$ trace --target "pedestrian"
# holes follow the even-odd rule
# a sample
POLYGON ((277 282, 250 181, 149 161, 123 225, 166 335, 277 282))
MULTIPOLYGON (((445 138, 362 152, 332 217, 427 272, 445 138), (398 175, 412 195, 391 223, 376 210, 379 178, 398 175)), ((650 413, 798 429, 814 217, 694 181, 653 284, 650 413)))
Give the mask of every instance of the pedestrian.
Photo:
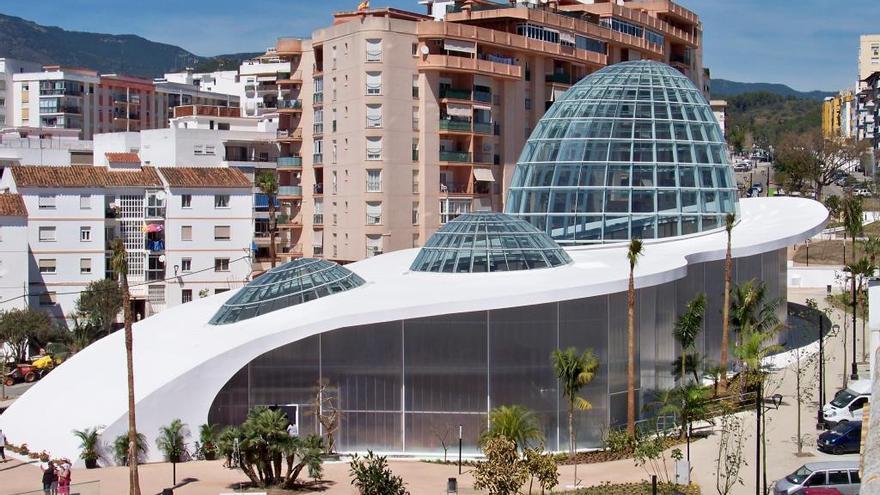
POLYGON ((71 466, 70 462, 66 459, 64 459, 61 464, 57 472, 58 482, 58 495, 69 495, 70 491, 71 477, 72 477, 71 466))
POLYGON ((7 460, 5 456, 6 437, 1 428, 0 431, 0 458, 4 462, 8 461, 7 460))
POLYGON ((44 495, 56 495, 57 483, 57 476, 54 463, 51 461, 48 462, 43 469, 42 478, 43 489, 44 495))

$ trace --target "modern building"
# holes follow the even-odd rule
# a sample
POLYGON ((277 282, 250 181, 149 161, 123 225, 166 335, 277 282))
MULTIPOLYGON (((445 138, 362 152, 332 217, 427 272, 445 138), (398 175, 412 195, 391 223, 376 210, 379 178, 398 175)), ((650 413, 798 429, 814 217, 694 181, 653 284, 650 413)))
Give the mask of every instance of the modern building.
POLYGON ((39 63, 18 60, 9 58, 0 58, 0 129, 10 126, 14 120, 14 107, 12 98, 13 80, 13 74, 38 71, 42 68, 39 63))
POLYGON ((122 238, 128 255, 129 279, 134 315, 144 318, 176 304, 225 290, 247 281, 251 275, 250 256, 253 229, 251 184, 239 170, 228 168, 167 168, 160 173, 155 167, 142 166, 136 153, 108 153, 108 166, 12 166, 5 170, 0 185, 4 193, 22 199, 26 213, 25 256, 14 266, 27 267, 28 275, 20 278, 28 283, 29 305, 46 311, 58 320, 66 320, 74 313, 77 296, 90 282, 105 278, 110 272, 108 261, 112 240, 122 238))
MULTIPOLYGON (((644 419, 653 394, 674 384, 670 363, 681 355, 673 337, 674 322, 697 292, 708 296, 704 328, 696 344, 697 352, 714 359, 720 351, 721 306, 727 236, 718 219, 731 212, 738 216, 732 238, 735 281, 762 280, 769 298, 786 298, 787 247, 822 230, 828 211, 812 199, 783 197, 744 199, 729 194, 733 175, 721 146, 720 130, 699 88, 667 65, 638 60, 597 71, 560 96, 531 134, 514 173, 506 214, 476 211, 451 218, 419 249, 399 250, 343 266, 321 259, 297 259, 272 270, 236 291, 178 306, 134 325, 138 430, 153 439, 159 428, 177 417, 192 428, 205 423, 238 424, 253 406, 280 406, 304 434, 320 432, 313 405, 320 384, 319 404, 331 404, 342 413, 336 448, 342 452, 375 451, 421 455, 441 452, 435 432, 462 426, 465 453, 476 453, 479 434, 489 426, 489 410, 514 403, 534 411, 550 450, 566 449, 565 405, 549 359, 552 350, 572 346, 593 349, 601 365, 583 394, 594 408, 577 416, 578 447, 599 447, 603 430, 626 422, 628 239, 644 237, 646 249, 635 270, 637 413, 644 419)), ((97 372, 124 367, 121 335, 115 333, 84 350, 39 382, 0 417, 0 426, 11 438, 57 456, 76 457, 78 443, 69 431, 102 424, 104 439, 112 439, 127 429, 125 375, 97 372), (47 424, 38 413, 48 402, 69 404, 64 414, 47 424), (73 400, 82 382, 105 391, 87 402, 73 400)))

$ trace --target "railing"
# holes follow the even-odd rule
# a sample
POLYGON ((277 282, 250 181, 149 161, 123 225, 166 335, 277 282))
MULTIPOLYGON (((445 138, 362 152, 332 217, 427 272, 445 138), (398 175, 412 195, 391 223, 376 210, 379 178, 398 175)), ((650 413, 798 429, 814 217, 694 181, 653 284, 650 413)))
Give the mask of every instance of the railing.
POLYGON ((276 82, 283 81, 302 81, 302 71, 296 71, 294 72, 276 72, 276 82))
POLYGON ((203 116, 234 117, 240 117, 240 108, 236 107, 228 107, 208 105, 186 105, 184 106, 177 106, 173 109, 175 117, 190 116, 196 115, 203 116))
POLYGON ((441 183, 439 186, 439 192, 442 194, 470 194, 469 188, 468 184, 464 183, 459 184, 453 183, 441 183))
POLYGON ((298 168, 302 167, 302 156, 291 156, 289 157, 279 157, 276 162, 278 168, 282 168, 289 167, 298 168))
POLYGON ((471 90, 464 89, 444 88, 440 94, 441 98, 448 98, 464 100, 470 100, 472 95, 471 90))
POLYGON ((570 75, 566 74, 554 73, 552 74, 546 74, 545 81, 549 83, 558 83, 570 85, 573 79, 570 75))
POLYGON ((302 186, 278 186, 278 196, 302 196, 302 186))
POLYGON ((476 91, 476 89, 473 93, 473 100, 486 103, 492 103, 492 93, 483 91, 476 91))
POLYGON ((471 162, 471 155, 469 152, 447 151, 439 151, 439 157, 440 161, 455 162, 471 162))
POLYGON ((323 154, 321 153, 314 153, 313 156, 313 164, 322 164, 323 162, 323 154))
POLYGON ((324 221, 324 215, 321 213, 317 213, 313 214, 313 224, 316 225, 323 225, 324 221))
POLYGON ((302 130, 298 128, 291 130, 277 130, 277 137, 280 139, 288 138, 291 139, 302 139, 302 130))
POLYGON ((165 206, 150 206, 145 208, 145 218, 165 218, 166 210, 165 206))
POLYGON ((313 104, 319 104, 323 103, 323 93, 314 93, 313 96, 313 104))
POLYGON ((145 240, 146 249, 151 252, 160 252, 165 250, 165 244, 164 240, 145 240))
POLYGON ((40 96, 82 96, 83 92, 82 91, 63 88, 40 88, 40 96))
POLYGON ((500 156, 495 154, 487 153, 475 153, 473 161, 474 163, 493 164, 497 164, 500 160, 500 156))
POLYGON ((473 129, 474 133, 481 134, 489 135, 493 134, 494 129, 494 125, 491 123, 473 123, 473 129))
POLYGON ((298 110, 302 109, 302 104, 301 100, 297 99, 293 99, 287 100, 283 99, 279 99, 277 102, 277 109, 293 109, 298 110))
POLYGON ((452 131, 469 132, 471 129, 471 121, 461 121, 445 119, 441 119, 439 122, 439 129, 442 131, 452 131))
MULTIPOLYGON (((518 65, 511 65, 494 61, 438 54, 433 54, 425 56, 419 63, 419 66, 424 68, 454 70, 483 73, 491 76, 504 77, 515 79, 521 79, 522 75, 522 68, 518 65)), ((449 24, 447 23, 436 23, 439 24, 449 24)))
POLYGON ((323 123, 314 123, 313 126, 313 134, 320 135, 318 134, 323 134, 323 123))

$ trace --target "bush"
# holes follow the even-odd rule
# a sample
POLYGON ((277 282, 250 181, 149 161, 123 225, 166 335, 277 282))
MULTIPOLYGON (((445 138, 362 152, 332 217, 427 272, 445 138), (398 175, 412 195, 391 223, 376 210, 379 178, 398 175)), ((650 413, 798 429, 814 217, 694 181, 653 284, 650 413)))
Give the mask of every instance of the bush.
POLYGON ((401 477, 393 475, 392 471, 387 466, 387 459, 383 456, 376 456, 372 451, 368 451, 368 455, 362 458, 355 454, 350 464, 351 484, 356 487, 361 495, 410 495, 405 488, 404 483, 401 477))
MULTIPOLYGON (((609 481, 601 485, 593 486, 569 492, 563 492, 564 495, 651 495, 652 491, 652 487, 650 482, 633 483, 611 484, 609 481)), ((701 491, 697 485, 693 484, 685 486, 681 485, 658 483, 658 494, 665 495, 701 495, 701 491)))
POLYGON ((186 439, 189 435, 189 431, 186 424, 182 423, 181 419, 174 419, 168 426, 160 427, 160 434, 156 441, 156 445, 163 454, 167 462, 181 462, 183 456, 186 452, 186 439))
MULTIPOLYGON (((117 464, 121 466, 128 466, 128 454, 129 444, 128 433, 124 433, 116 437, 116 438, 112 444, 112 450, 114 459, 117 464)), ((143 433, 137 433, 136 443, 138 455, 138 461, 140 462, 147 452, 147 439, 143 433)))
POLYGON ((615 453, 627 453, 633 451, 635 444, 633 437, 625 430, 614 429, 616 430, 610 430, 606 433, 604 442, 605 446, 605 449, 615 453))

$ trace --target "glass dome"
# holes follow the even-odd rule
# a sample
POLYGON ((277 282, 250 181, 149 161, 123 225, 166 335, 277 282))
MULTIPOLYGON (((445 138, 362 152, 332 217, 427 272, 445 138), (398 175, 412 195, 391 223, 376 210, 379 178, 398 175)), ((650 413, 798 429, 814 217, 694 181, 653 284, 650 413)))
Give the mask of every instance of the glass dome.
POLYGON ((444 225, 432 236, 421 250, 411 266, 411 271, 432 272, 491 272, 524 270, 554 267, 570 263, 571 259, 560 246, 546 235, 525 221, 501 213, 475 212, 462 215, 444 225))
POLYGON ((315 299, 361 286, 366 282, 350 270, 335 263, 320 259, 303 258, 294 260, 272 269, 247 284, 221 307, 209 322, 214 325, 223 325, 248 319, 277 310, 303 303, 315 299))
POLYGON ((631 238, 652 239, 673 237, 723 228, 725 215, 738 211, 737 190, 721 130, 707 101, 690 80, 670 66, 652 61, 634 61, 608 66, 586 77, 557 99, 533 131, 517 164, 508 195, 507 213, 526 220, 561 244, 577 244, 626 241, 631 238))

